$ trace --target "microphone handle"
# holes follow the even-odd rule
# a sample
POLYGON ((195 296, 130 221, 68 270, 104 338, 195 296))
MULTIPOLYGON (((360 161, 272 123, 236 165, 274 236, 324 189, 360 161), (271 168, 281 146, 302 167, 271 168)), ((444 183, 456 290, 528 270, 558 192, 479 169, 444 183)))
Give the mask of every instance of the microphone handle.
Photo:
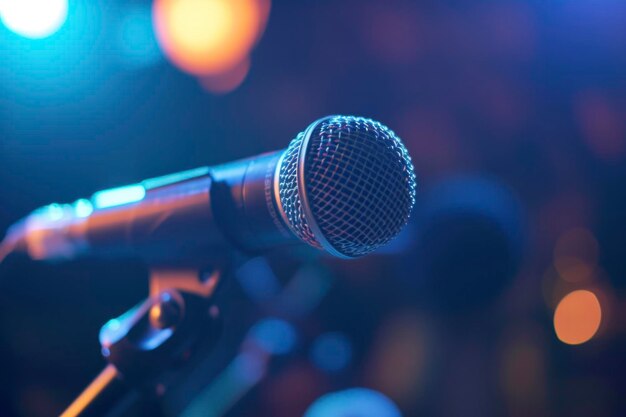
POLYGON ((210 256, 219 256, 234 249, 246 252, 257 252, 270 247, 298 242, 297 237, 288 229, 279 212, 274 184, 276 166, 283 152, 279 151, 214 167, 205 167, 143 181, 137 184, 97 192, 88 200, 79 200, 72 205, 52 204, 36 211, 11 229, 8 236, 15 248, 24 248, 33 259, 73 258, 82 254, 104 257, 140 257, 150 265, 185 266, 200 266, 210 261, 210 256))

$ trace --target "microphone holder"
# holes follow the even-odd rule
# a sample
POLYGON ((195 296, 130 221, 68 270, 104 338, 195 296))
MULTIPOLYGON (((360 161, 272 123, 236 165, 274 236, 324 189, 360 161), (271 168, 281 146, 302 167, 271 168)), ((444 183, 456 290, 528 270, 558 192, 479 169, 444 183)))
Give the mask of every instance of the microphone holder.
POLYGON ((221 334, 221 323, 218 309, 213 302, 213 296, 223 274, 224 268, 218 268, 208 272, 199 274, 197 269, 152 269, 150 280, 150 297, 118 317, 108 321, 100 330, 100 340, 102 354, 109 364, 60 416, 62 417, 85 417, 122 416, 142 399, 157 398, 165 394, 167 388, 166 377, 214 345, 221 334))

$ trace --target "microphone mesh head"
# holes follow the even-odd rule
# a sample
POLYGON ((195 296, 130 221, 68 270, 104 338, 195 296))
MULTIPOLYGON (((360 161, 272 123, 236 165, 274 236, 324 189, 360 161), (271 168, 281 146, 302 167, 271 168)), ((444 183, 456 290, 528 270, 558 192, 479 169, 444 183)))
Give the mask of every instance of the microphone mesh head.
POLYGON ((278 169, 278 187, 280 203, 284 217, 292 231, 304 242, 338 256, 350 258, 364 255, 389 242, 406 224, 415 203, 416 180, 412 163, 405 147, 393 131, 378 122, 365 118, 349 116, 332 116, 315 122, 293 140, 284 154, 278 169))

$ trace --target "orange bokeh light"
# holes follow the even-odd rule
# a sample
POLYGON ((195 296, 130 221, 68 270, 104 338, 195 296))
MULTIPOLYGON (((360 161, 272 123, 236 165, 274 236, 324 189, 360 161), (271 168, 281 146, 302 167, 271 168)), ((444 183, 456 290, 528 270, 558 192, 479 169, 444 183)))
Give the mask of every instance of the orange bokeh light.
POLYGON ((601 323, 602 311, 600 303, 597 297, 593 292, 586 290, 578 290, 570 293, 561 300, 556 309, 554 315, 554 326, 557 337, 564 343, 572 345, 576 345, 584 343, 591 339, 596 333, 601 323))
POLYGON ((201 76, 225 73, 237 66, 246 59, 265 26, 269 12, 270 0, 156 0, 153 8, 154 25, 158 41, 166 55, 173 63, 186 72, 201 76))
POLYGON ((225 94, 238 88, 244 81, 250 69, 250 60, 246 59, 240 63, 240 64, 226 72, 215 75, 200 77, 200 83, 203 88, 210 92, 218 94, 225 94))

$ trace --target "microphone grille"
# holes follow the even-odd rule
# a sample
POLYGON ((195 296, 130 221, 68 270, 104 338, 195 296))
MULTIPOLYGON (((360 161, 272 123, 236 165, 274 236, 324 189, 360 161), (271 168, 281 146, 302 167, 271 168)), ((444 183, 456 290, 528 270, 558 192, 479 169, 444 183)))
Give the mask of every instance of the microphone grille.
POLYGON ((366 118, 350 116, 332 116, 317 121, 293 140, 284 154, 278 169, 277 181, 280 205, 286 221, 295 234, 306 243, 329 252, 336 256, 350 258, 364 255, 389 242, 406 224, 415 203, 416 180, 410 157, 402 142, 390 129, 378 122, 366 118))

